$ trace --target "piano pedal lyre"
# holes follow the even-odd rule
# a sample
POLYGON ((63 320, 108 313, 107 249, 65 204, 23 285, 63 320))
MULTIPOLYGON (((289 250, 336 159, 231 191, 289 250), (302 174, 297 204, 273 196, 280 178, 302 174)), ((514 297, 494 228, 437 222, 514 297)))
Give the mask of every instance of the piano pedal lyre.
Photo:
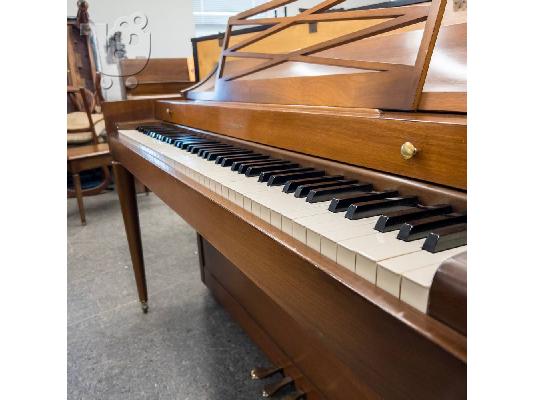
POLYGON ((285 396, 284 396, 282 400, 305 400, 306 398, 306 393, 303 392, 299 390, 297 390, 293 392, 285 396))
POLYGON ((284 376, 281 380, 265 386, 262 393, 263 397, 271 397, 281 390, 294 382, 293 378, 289 376, 284 376))
POLYGON ((258 367, 251 370, 251 378, 254 380, 258 380, 266 378, 271 376, 277 373, 282 373, 283 375, 283 369, 282 367, 278 367, 274 366, 276 367, 258 367))

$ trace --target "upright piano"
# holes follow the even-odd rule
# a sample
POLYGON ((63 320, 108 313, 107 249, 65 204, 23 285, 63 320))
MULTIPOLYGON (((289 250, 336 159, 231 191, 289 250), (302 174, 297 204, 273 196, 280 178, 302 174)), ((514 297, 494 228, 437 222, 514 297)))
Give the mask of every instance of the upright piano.
POLYGON ((115 177, 142 310, 148 311, 148 296, 134 183, 136 177, 198 232, 200 279, 273 363, 252 370, 252 378, 259 379, 277 374, 277 380, 265 387, 264 396, 274 395, 281 387, 289 387, 289 399, 457 399, 466 397, 467 330, 466 323, 467 228, 466 135, 466 14, 451 1, 395 2, 356 9, 336 9, 343 1, 327 0, 293 14, 272 11, 292 5, 292 0, 274 0, 232 17, 226 30, 218 66, 205 80, 183 92, 185 100, 146 99, 104 103, 103 107, 110 139, 115 177), (240 26, 262 26, 251 35, 232 35, 240 26))

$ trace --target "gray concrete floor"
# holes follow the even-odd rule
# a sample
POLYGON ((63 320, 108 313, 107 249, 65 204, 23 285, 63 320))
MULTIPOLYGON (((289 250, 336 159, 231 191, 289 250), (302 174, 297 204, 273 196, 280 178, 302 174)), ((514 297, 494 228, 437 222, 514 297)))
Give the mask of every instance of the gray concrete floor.
POLYGON ((250 381, 249 374, 251 367, 269 364, 266 358, 215 300, 200 280, 195 232, 153 194, 138 196, 149 294, 150 312, 145 315, 140 310, 118 201, 115 191, 96 196, 85 198, 87 226, 81 226, 75 200, 68 199, 68 399, 256 399, 261 397, 261 390, 266 381, 250 381))

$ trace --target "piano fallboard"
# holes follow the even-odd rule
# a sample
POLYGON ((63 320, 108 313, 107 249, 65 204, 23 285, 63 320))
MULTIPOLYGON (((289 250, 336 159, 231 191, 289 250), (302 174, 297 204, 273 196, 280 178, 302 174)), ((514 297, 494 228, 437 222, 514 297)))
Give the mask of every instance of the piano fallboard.
POLYGON ((463 190, 467 188, 467 116, 460 114, 441 114, 386 112, 373 109, 353 109, 334 107, 292 106, 196 101, 157 101, 154 106, 156 118, 162 121, 184 125, 247 141, 276 147, 311 156, 390 173, 463 190), (401 146, 408 141, 419 150, 411 159, 406 160, 401 155, 401 146))

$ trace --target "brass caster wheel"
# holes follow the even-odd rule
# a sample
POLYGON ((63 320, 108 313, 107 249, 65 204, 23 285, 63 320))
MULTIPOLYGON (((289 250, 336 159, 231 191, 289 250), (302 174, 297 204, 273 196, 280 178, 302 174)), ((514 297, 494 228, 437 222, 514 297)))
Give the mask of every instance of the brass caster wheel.
POLYGON ((142 302, 141 305, 142 310, 144 314, 148 313, 148 308, 149 308, 147 303, 146 302, 142 302))

